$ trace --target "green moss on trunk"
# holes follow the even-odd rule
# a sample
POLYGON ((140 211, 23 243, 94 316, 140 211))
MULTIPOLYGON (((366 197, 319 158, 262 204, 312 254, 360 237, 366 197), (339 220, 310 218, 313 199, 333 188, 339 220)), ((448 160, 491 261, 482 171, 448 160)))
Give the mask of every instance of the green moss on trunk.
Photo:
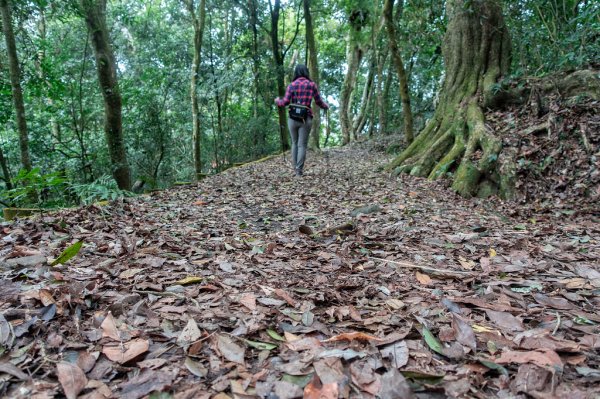
POLYGON ((452 188, 463 196, 486 195, 499 192, 503 195, 511 195, 514 176, 503 176, 498 167, 498 159, 502 149, 501 141, 486 128, 483 108, 493 94, 492 87, 507 71, 510 59, 510 40, 502 15, 500 5, 495 1, 473 2, 465 0, 447 0, 449 23, 444 41, 443 52, 446 68, 446 78, 440 96, 440 103, 433 118, 412 144, 387 166, 389 170, 435 179, 445 176, 452 176, 452 188))

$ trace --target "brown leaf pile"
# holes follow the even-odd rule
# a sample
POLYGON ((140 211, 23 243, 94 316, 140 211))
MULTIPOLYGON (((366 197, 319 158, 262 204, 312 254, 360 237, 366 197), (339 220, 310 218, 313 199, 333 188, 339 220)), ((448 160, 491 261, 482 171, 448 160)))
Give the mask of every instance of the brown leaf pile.
POLYGON ((155 392, 165 392, 160 398, 308 398, 513 397, 524 393, 535 397, 594 397, 600 393, 599 289, 600 225, 591 217, 537 215, 526 209, 514 213, 515 204, 461 199, 435 183, 409 178, 389 179, 375 169, 387 161, 384 155, 351 149, 310 156, 306 177, 296 180, 282 159, 240 167, 191 186, 112 203, 59 212, 3 225, 0 246, 1 289, 0 294, 0 388, 3 395, 14 398, 78 397, 83 398, 143 398, 155 392), (77 241, 85 243, 79 254, 64 265, 49 266, 65 248, 77 241))
POLYGON ((513 107, 505 111, 490 113, 486 115, 489 125, 494 132, 503 139, 504 154, 511 154, 517 165, 517 191, 521 201, 542 210, 556 212, 600 213, 600 101, 583 98, 576 98, 563 99, 555 94, 532 102, 527 106, 513 107))

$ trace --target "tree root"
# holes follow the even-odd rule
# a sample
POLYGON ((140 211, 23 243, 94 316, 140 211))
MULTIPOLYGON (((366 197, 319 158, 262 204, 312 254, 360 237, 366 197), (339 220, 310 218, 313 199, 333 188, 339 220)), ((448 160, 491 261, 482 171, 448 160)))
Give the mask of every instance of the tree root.
POLYGON ((433 121, 403 153, 389 165, 387 169, 392 169, 394 174, 408 173, 414 176, 425 177, 432 179, 442 178, 453 172, 453 181, 452 188, 461 195, 466 197, 479 196, 487 196, 497 193, 510 193, 514 191, 503 189, 507 185, 514 186, 510 179, 506 181, 502 179, 497 168, 498 160, 502 147, 501 141, 486 129, 483 110, 479 105, 476 98, 472 98, 465 104, 459 104, 448 109, 454 109, 455 113, 445 113, 444 121, 433 121))

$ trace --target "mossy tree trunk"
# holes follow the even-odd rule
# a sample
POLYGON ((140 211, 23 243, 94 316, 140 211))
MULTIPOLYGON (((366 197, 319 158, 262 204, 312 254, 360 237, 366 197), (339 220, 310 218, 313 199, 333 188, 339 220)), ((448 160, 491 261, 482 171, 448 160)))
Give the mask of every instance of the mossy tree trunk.
MULTIPOLYGON (((398 43, 393 12, 394 0, 385 0, 383 8, 383 15, 388 36, 389 42, 389 47, 392 58, 399 80, 399 90, 402 106, 404 130, 405 137, 408 144, 412 143, 414 138, 413 127, 413 119, 411 107, 409 88, 408 84, 409 76, 405 69, 398 43)), ((398 13, 402 13, 403 3, 401 0, 398 13)))
MULTIPOLYGON (((273 4, 269 1, 269 7, 271 19, 271 29, 269 33, 270 34, 273 56, 274 64, 276 71, 276 76, 278 93, 278 97, 281 98, 285 96, 286 89, 285 80, 284 59, 284 55, 282 51, 279 36, 279 24, 281 5, 281 0, 275 0, 273 4)), ((280 127, 280 136, 282 151, 287 151, 290 149, 289 136, 289 132, 287 124, 287 119, 284 107, 278 107, 278 119, 280 127)))
POLYGON ((21 85, 21 74, 12 24, 11 9, 11 3, 7 0, 0 0, 0 11, 2 18, 2 26, 5 38, 8 57, 9 70, 15 114, 19 135, 19 144, 21 155, 21 162, 23 169, 29 171, 33 167, 30 158, 28 133, 23 96, 21 85))
POLYGON ((85 20, 90 32, 95 53, 98 80, 104 100, 105 110, 105 134, 113 170, 113 176, 120 189, 131 190, 130 168, 128 164, 122 126, 122 100, 117 78, 117 69, 113 50, 109 38, 109 33, 106 21, 106 0, 81 0, 81 6, 85 20))
POLYGON ((446 76, 440 95, 440 102, 433 117, 418 137, 389 165, 387 169, 433 179, 442 177, 453 171, 452 188, 465 197, 477 195, 485 196, 500 190, 501 195, 506 196, 510 194, 511 183, 506 174, 501 174, 497 162, 502 146, 500 139, 494 136, 485 126, 484 110, 493 99, 493 87, 508 70, 510 63, 510 37, 502 15, 500 4, 493 0, 448 0, 446 7, 449 22, 442 49, 446 68, 446 76))
MULTIPOLYGON (((308 66, 311 79, 319 86, 318 53, 314 33, 313 24, 313 20, 310 8, 311 7, 310 0, 303 0, 306 37, 306 41, 308 50, 308 66)), ((320 109, 314 102, 312 106, 313 116, 313 120, 310 141, 311 148, 316 149, 320 149, 320 128, 321 124, 320 109)))
POLYGON ((347 48, 347 55, 348 69, 346 73, 342 87, 339 114, 340 112, 340 125, 342 133, 342 144, 345 145, 351 142, 352 125, 350 113, 351 113, 351 100, 352 94, 356 86, 357 74, 363 55, 363 51, 359 43, 352 37, 356 36, 350 31, 347 48))
POLYGON ((202 164, 201 153, 202 137, 201 124, 198 95, 198 81, 200 68, 206 13, 206 4, 205 0, 201 0, 196 7, 193 0, 186 0, 186 6, 191 17, 194 30, 194 47, 193 58, 190 77, 190 97, 192 113, 192 132, 193 150, 194 168, 196 180, 200 180, 202 175, 202 164))

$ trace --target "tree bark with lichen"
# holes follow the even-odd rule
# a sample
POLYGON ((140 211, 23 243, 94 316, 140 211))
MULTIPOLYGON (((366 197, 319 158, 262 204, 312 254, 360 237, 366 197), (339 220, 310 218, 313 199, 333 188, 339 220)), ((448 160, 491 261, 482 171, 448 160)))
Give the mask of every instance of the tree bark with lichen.
POLYGON ((493 0, 449 0, 446 5, 449 22, 442 49, 445 63, 446 77, 440 96, 440 102, 433 117, 424 129, 406 149, 388 165, 388 170, 434 179, 452 174, 452 188, 460 194, 467 197, 478 195, 485 196, 498 191, 502 197, 511 197, 514 175, 508 171, 501 171, 497 161, 502 147, 501 140, 485 127, 484 109, 494 100, 494 86, 508 71, 510 63, 510 37, 503 18, 500 4, 493 0))

